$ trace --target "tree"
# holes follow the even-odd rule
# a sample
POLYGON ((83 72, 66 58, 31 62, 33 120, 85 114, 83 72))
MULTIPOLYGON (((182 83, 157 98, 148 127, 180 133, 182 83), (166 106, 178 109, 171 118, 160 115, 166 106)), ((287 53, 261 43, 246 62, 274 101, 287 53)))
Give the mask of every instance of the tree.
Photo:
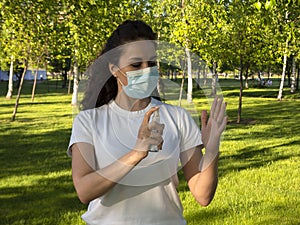
POLYGON ((294 93, 296 92, 296 69, 295 56, 292 56, 292 66, 291 81, 291 91, 289 92, 294 93))
MULTIPOLYGON (((283 91, 286 72, 287 60, 291 55, 295 56, 299 55, 299 32, 300 26, 299 21, 300 11, 299 0, 287 0, 289 1, 281 0, 272 0, 270 1, 265 1, 264 5, 267 12, 265 15, 269 20, 271 25, 274 29, 274 38, 278 54, 281 56, 282 64, 282 69, 281 80, 277 98, 280 102, 283 96, 283 91)), ((293 78, 293 86, 295 86, 293 78)))
POLYGON ((78 104, 78 96, 79 74, 85 71, 88 64, 92 61, 102 48, 108 37, 116 27, 118 25, 125 20, 131 18, 141 18, 142 13, 147 5, 147 1, 119 1, 115 0, 111 1, 78 0, 80 1, 70 0, 65 0, 63 3, 62 17, 63 15, 62 24, 63 22, 69 31, 68 38, 70 53, 70 58, 73 62, 74 74, 72 105, 77 106, 78 104))
POLYGON ((255 64, 256 57, 258 54, 256 49, 259 49, 262 37, 261 28, 260 30, 261 19, 256 12, 252 2, 248 2, 234 1, 228 7, 228 22, 229 26, 226 31, 229 38, 227 40, 229 41, 226 46, 228 46, 229 52, 227 54, 231 62, 234 62, 234 67, 239 69, 239 79, 240 83, 239 98, 238 108, 237 123, 240 123, 242 119, 242 103, 244 84, 244 78, 248 76, 249 68, 255 64))
POLYGON ((47 41, 49 33, 48 31, 49 23, 48 19, 52 16, 51 6, 58 6, 54 1, 48 1, 45 3, 38 1, 26 1, 20 0, 18 1, 3 1, 1 6, 2 8, 1 15, 2 21, 1 32, 2 34, 0 39, 1 43, 2 61, 7 61, 13 57, 16 67, 20 64, 23 71, 22 75, 19 80, 20 83, 14 111, 13 113, 12 120, 14 120, 16 115, 25 74, 27 69, 30 64, 34 65, 37 62, 44 62, 47 50, 47 41))
POLYGON ((8 69, 7 65, 10 64, 9 70, 9 74, 8 91, 6 95, 6 99, 11 99, 13 92, 13 86, 14 64, 14 60, 18 60, 20 54, 21 55, 23 43, 22 42, 22 37, 18 36, 18 32, 20 32, 25 28, 21 27, 17 28, 16 23, 18 20, 18 16, 15 17, 13 12, 10 10, 11 6, 5 2, 1 2, 1 20, 0 51, 0 55, 1 69, 8 69))
POLYGON ((8 90, 8 91, 6 95, 6 99, 11 99, 13 95, 13 74, 14 74, 13 72, 14 60, 13 56, 11 56, 11 60, 9 74, 8 90))
POLYGON ((12 114, 11 120, 12 122, 16 120, 15 119, 17 112, 19 104, 19 102, 21 95, 22 88, 24 80, 25 75, 27 70, 28 65, 28 61, 26 59, 24 62, 24 66, 20 82, 16 99, 14 110, 12 114))

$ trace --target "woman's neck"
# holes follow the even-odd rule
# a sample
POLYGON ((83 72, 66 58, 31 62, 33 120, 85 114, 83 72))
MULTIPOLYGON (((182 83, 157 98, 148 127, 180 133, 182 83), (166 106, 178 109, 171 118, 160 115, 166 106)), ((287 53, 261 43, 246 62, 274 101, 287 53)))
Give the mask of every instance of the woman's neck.
POLYGON ((131 111, 137 111, 145 109, 148 105, 150 103, 151 99, 150 97, 142 99, 134 99, 129 97, 124 93, 120 93, 116 96, 115 100, 116 104, 120 107, 126 110, 131 111))

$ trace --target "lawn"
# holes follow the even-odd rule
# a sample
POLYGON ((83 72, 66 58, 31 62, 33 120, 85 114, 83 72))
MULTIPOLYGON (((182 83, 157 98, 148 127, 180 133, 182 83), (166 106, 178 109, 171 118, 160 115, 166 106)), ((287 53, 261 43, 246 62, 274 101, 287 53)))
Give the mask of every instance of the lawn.
MULTIPOLYGON (((184 213, 189 225, 212 224, 243 224, 247 225, 267 224, 300 224, 299 161, 300 139, 299 109, 300 103, 299 93, 290 95, 287 88, 284 93, 285 97, 282 102, 276 101, 277 87, 274 81, 274 87, 266 88, 250 88, 244 92, 242 119, 242 124, 236 124, 238 96, 238 81, 232 80, 220 80, 222 94, 228 103, 229 124, 223 138, 219 166, 219 185, 214 199, 210 205, 204 208, 197 205, 189 192, 180 172, 181 183, 178 189, 185 209, 184 213)), ((66 154, 73 118, 71 103, 71 96, 67 94, 67 90, 60 87, 60 81, 45 81, 38 84, 35 101, 31 102, 30 90, 33 84, 26 81, 15 123, 10 121, 15 99, 5 100, 6 88, 6 82, 0 82, 0 114, 0 166, 1 170, 0 181, 0 224, 11 225, 27 224, 31 225, 44 224, 51 225, 84 224, 79 216, 85 211, 86 206, 80 203, 76 196, 72 183, 70 166, 71 160, 66 154)), ((197 90, 194 95, 194 104, 198 111, 208 109, 209 105, 201 90, 197 90)))

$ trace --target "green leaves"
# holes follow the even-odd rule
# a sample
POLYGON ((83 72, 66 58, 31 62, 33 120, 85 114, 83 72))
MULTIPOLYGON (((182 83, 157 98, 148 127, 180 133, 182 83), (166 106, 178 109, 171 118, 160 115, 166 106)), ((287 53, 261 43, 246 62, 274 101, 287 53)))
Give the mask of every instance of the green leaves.
POLYGON ((272 7, 272 5, 271 1, 266 1, 265 5, 265 9, 268 10, 272 7))
POLYGON ((262 4, 259 0, 258 2, 257 2, 253 4, 254 6, 257 10, 261 10, 262 4))
POLYGON ((291 0, 287 1, 279 0, 223 1, 191 0, 180 1, 170 0, 152 1, 154 0, 130 1, 121 0, 99 1, 94 0, 32 1, 15 0, 17 1, 1 1, 0 28, 0 58, 2 62, 9 62, 12 54, 19 60, 24 59, 30 48, 30 61, 33 62, 41 55, 47 56, 52 59, 71 59, 76 55, 80 67, 83 71, 87 63, 94 58, 101 49, 107 38, 120 23, 127 19, 143 19, 159 34, 161 40, 179 44, 183 46, 187 44, 191 51, 199 53, 207 61, 215 60, 220 61, 224 64, 238 61, 237 55, 242 53, 246 57, 254 59, 254 64, 259 62, 260 66, 268 64, 276 58, 280 58, 281 49, 279 45, 288 37, 290 41, 290 48, 295 52, 299 52, 299 45, 296 40, 299 39, 299 0, 291 0), (270 50, 262 50, 271 48, 274 54, 269 54, 270 50), (287 11, 289 19, 284 19, 287 11))

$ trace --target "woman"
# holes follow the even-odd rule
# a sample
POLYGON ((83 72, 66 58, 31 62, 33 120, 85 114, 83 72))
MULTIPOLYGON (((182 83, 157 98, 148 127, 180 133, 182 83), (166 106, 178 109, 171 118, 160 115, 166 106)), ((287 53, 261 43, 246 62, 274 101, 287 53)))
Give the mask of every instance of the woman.
POLYGON ((112 34, 99 57, 105 65, 100 72, 97 59, 90 68, 92 75, 82 106, 89 109, 80 112, 74 121, 68 153, 72 156, 72 173, 74 185, 80 200, 85 204, 89 203, 88 211, 81 217, 89 224, 156 225, 180 225, 187 224, 182 214, 183 210, 176 188, 178 181, 177 174, 179 161, 191 192, 197 201, 203 206, 207 206, 213 198, 218 183, 218 169, 217 165, 220 137, 225 128, 227 120, 225 113, 226 105, 217 98, 213 102, 209 120, 206 112, 202 112, 202 135, 197 125, 184 109, 163 103, 151 97, 151 93, 155 90, 159 75, 156 63, 156 37, 151 28, 142 21, 125 21, 112 34), (99 91, 96 87, 103 74, 110 74, 104 85, 99 91), (159 152, 149 151, 150 146, 158 146, 159 152), (91 107, 91 100, 94 96, 98 97, 91 107), (153 120, 153 114, 159 115, 159 120, 153 120), (205 156, 201 153, 205 145, 205 156))

